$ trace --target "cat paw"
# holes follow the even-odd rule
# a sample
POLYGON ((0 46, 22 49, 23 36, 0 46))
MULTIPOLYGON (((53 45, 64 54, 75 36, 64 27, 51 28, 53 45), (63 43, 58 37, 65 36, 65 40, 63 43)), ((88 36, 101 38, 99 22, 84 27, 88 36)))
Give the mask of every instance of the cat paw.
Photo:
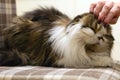
POLYGON ((120 64, 116 63, 111 67, 114 69, 118 71, 120 71, 120 64))

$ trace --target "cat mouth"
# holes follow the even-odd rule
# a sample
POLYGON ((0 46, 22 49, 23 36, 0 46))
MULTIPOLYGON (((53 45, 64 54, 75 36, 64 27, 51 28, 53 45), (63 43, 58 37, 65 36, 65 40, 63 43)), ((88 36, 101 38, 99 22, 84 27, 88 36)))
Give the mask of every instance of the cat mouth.
POLYGON ((86 45, 85 47, 86 51, 95 52, 95 49, 91 48, 95 46, 93 45, 86 45))
POLYGON ((96 48, 101 45, 100 44, 98 41, 97 43, 91 44, 87 44, 85 47, 86 51, 95 52, 96 52, 96 48))

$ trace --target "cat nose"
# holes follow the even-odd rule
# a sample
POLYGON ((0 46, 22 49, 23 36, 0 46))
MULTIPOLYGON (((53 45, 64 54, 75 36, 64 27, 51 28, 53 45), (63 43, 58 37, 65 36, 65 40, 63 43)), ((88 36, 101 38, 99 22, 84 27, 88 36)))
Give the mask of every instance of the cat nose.
POLYGON ((103 37, 99 36, 98 39, 99 40, 103 40, 104 41, 103 37))

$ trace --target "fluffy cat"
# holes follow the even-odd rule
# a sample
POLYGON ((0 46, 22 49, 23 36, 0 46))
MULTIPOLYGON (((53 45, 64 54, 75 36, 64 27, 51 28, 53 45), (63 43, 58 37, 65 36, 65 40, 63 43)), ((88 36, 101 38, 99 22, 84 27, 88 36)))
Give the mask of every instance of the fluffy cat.
POLYGON ((53 8, 40 8, 42 9, 37 9, 33 11, 29 12, 24 15, 20 17, 17 17, 13 20, 12 25, 2 30, 3 32, 4 37, 5 47, 0 49, 0 65, 3 66, 27 65, 47 66, 58 67, 76 68, 87 67, 111 67, 120 70, 120 68, 119 64, 115 63, 114 62, 111 57, 111 51, 113 44, 114 39, 111 32, 111 28, 109 25, 105 26, 103 22, 98 22, 97 18, 91 13, 86 13, 76 16, 74 19, 70 19, 68 16, 53 8))

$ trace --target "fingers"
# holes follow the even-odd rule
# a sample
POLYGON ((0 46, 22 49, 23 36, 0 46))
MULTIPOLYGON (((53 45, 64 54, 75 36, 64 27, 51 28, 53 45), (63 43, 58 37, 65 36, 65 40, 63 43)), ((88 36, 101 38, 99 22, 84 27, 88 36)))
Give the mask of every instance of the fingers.
POLYGON ((94 12, 94 8, 96 7, 96 3, 92 3, 90 6, 90 12, 94 12))
POLYGON ((120 15, 120 3, 116 3, 112 1, 108 0, 102 0, 100 1, 96 2, 98 3, 92 3, 90 6, 90 12, 94 13, 98 18, 98 20, 102 21, 108 24, 115 24, 117 21, 120 15))
POLYGON ((112 24, 115 24, 117 21, 119 17, 117 17, 113 19, 109 22, 106 21, 105 23, 110 24, 108 23, 112 24))
POLYGON ((99 1, 96 5, 96 7, 94 9, 94 14, 97 16, 99 16, 99 12, 100 13, 102 9, 105 4, 105 2, 103 1, 99 1))
POLYGON ((115 24, 117 22, 120 12, 120 7, 116 6, 114 6, 110 11, 108 15, 106 17, 104 21, 104 22, 110 24, 108 23, 115 24))
POLYGON ((98 19, 103 21, 106 17, 110 11, 113 6, 113 2, 109 2, 109 1, 103 6, 102 10, 97 14, 99 14, 98 17, 99 15, 98 19))

